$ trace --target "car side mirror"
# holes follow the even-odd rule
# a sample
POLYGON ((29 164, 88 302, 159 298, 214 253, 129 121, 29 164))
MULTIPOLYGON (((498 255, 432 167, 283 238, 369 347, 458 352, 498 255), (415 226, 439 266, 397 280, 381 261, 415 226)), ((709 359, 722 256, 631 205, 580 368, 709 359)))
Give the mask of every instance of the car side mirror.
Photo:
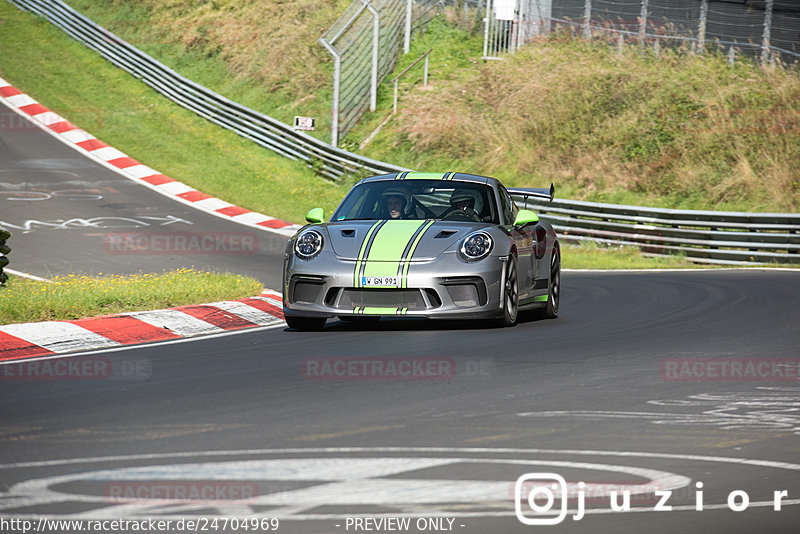
POLYGON ((535 223, 539 222, 539 218, 537 214, 529 210, 523 210, 525 209, 519 211, 515 219, 514 224, 515 227, 522 227, 526 225, 531 223, 535 223))
POLYGON ((312 208, 306 215, 305 218, 307 222, 315 224, 322 223, 324 219, 324 212, 323 208, 312 208))

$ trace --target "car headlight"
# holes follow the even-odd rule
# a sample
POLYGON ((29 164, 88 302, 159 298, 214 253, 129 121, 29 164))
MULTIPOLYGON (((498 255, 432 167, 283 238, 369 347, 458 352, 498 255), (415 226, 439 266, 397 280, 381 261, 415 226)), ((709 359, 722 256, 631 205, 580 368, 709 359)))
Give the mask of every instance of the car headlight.
POLYGON ((296 240, 294 249, 297 256, 303 259, 309 259, 315 256, 322 248, 323 242, 323 238, 321 234, 314 230, 307 230, 300 234, 296 240))
POLYGON ((490 235, 485 232, 476 232, 466 237, 462 242, 460 249, 460 254, 463 259, 467 261, 476 261, 485 257, 491 252, 493 245, 493 241, 490 235))

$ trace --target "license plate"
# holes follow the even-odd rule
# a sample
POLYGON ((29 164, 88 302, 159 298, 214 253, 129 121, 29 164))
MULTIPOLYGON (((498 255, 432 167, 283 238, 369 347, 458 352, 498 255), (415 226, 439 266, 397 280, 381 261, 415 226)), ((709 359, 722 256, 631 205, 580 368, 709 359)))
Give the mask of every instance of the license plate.
POLYGON ((397 276, 392 277, 362 277, 361 282, 361 286, 393 286, 395 287, 399 285, 399 280, 397 276))

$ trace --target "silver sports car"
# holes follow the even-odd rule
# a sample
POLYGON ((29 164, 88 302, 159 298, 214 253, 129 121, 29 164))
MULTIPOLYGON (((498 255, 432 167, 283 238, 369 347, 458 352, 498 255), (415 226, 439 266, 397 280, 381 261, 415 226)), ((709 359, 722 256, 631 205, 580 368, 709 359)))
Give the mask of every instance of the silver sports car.
MULTIPOLYGON (((518 209, 507 190, 497 179, 460 173, 403 173, 366 177, 352 188, 326 224, 322 208, 313 209, 305 216, 308 223, 287 243, 283 272, 283 310, 288 326, 298 330, 320 330, 331 316, 344 320, 405 316, 433 318, 491 319, 504 326, 515 325, 520 310, 534 309, 543 317, 557 317, 560 293, 560 246, 552 226, 527 209, 518 209)), ((548 190, 536 189, 512 190, 513 195, 553 198, 553 186, 548 190)))

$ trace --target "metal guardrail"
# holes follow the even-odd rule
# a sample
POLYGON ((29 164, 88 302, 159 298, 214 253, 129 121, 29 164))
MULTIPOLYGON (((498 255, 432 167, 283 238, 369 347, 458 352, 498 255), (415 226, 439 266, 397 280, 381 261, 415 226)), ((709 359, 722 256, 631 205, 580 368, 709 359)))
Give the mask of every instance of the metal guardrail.
MULTIPOLYGON (((722 212, 666 209, 541 198, 543 190, 518 188, 509 190, 519 206, 537 210, 545 220, 550 221, 565 242, 590 240, 615 245, 631 245, 653 254, 685 254, 691 261, 730 264, 779 263, 800 264, 800 214, 722 212), (529 195, 534 192, 540 193, 539 199, 529 195)), ((287 125, 232 101, 183 77, 81 15, 59 0, 8 0, 20 7, 44 17, 73 37, 180 105, 267 148, 292 159, 304 161, 334 180, 345 174, 380 174, 410 170, 339 149, 293 129, 287 125)))
POLYGON ((580 241, 590 240, 612 245, 629 245, 639 247, 646 253, 661 254, 683 254, 691 261, 703 263, 742 264, 763 264, 767 263, 800 264, 800 214, 725 212, 652 208, 555 199, 551 201, 522 197, 530 189, 508 189, 520 207, 532 208, 553 225, 563 241, 580 241))
POLYGON ((294 131, 290 126, 226 98, 187 79, 77 12, 59 0, 8 0, 19 7, 45 18, 74 38, 100 53, 105 58, 138 78, 158 92, 180 105, 223 127, 232 130, 262 146, 289 158, 304 161, 322 175, 335 180, 343 175, 376 174, 403 171, 408 169, 375 160, 334 147, 306 134, 294 131))

